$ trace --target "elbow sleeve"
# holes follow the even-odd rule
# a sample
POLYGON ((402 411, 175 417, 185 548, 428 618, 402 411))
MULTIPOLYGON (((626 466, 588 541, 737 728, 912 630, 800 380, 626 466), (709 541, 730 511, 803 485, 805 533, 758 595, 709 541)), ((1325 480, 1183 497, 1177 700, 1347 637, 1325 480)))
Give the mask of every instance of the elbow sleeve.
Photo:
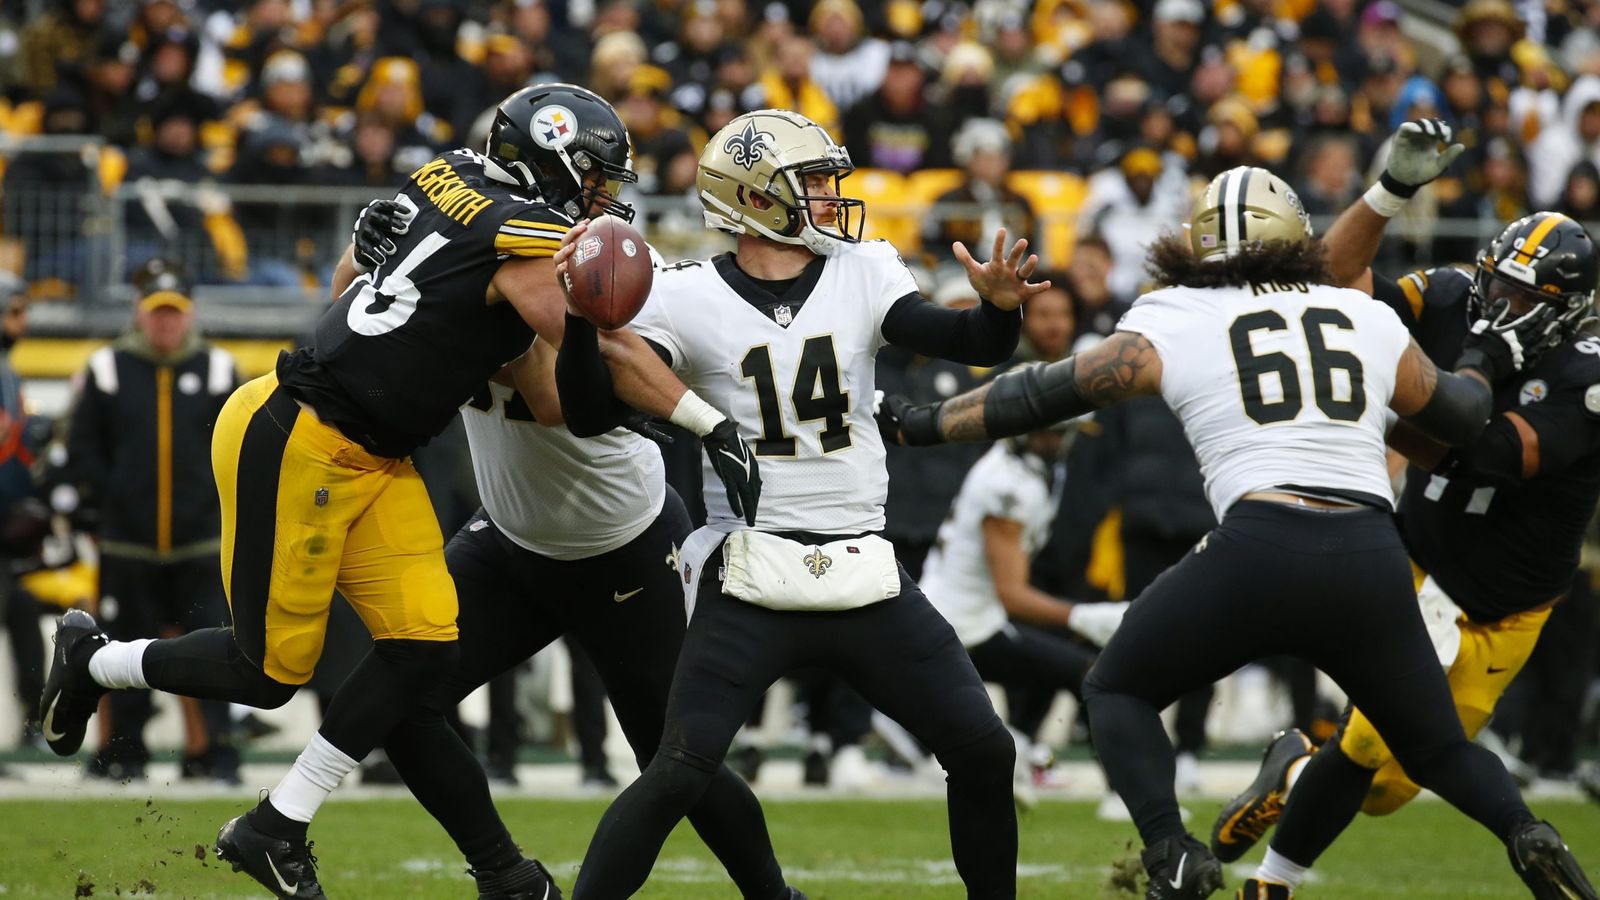
POLYGON ((1093 411, 1096 407, 1078 391, 1075 380, 1075 356, 1049 365, 1033 365, 998 377, 986 397, 984 407, 984 425, 989 437, 996 438, 1025 434, 1093 411))
POLYGON ((1488 385, 1473 377, 1440 372, 1440 377, 1433 393, 1423 408, 1407 419, 1433 438, 1453 447, 1460 447, 1472 443, 1484 429, 1492 411, 1493 395, 1488 385))

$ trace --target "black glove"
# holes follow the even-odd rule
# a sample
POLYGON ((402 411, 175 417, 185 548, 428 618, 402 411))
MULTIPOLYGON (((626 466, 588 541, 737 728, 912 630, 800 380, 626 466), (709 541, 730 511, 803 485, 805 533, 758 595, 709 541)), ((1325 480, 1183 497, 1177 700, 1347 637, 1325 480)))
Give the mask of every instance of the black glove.
POLYGON ((408 209, 400 203, 390 200, 376 200, 364 208, 358 216, 352 233, 353 259, 357 271, 363 274, 373 271, 383 264, 397 248, 392 238, 407 233, 411 219, 408 209))
POLYGON ((656 426, 657 420, 645 413, 629 406, 621 419, 620 426, 635 433, 664 447, 674 442, 673 436, 656 426))
POLYGON ((1548 316, 1528 315, 1504 324, 1509 300, 1501 299, 1493 304, 1485 316, 1472 324, 1463 343, 1463 351, 1456 364, 1456 369, 1467 367, 1478 369, 1493 384, 1515 373, 1531 367, 1550 344, 1550 332, 1558 324, 1548 316))
POLYGON ((898 395, 885 395, 879 391, 873 413, 885 445, 925 446, 942 442, 937 425, 939 403, 914 405, 905 397, 898 395))
POLYGON ((725 419, 701 440, 714 470, 725 487, 730 507, 735 515, 742 515, 749 526, 754 527, 761 487, 757 461, 746 442, 739 436, 736 424, 731 420, 725 419))

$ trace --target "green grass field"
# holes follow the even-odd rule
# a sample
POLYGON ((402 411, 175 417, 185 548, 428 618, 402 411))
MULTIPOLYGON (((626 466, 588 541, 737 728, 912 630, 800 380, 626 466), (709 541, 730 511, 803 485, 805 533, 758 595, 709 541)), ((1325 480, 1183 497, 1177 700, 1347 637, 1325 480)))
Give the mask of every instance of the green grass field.
MULTIPOLYGON (((95 898, 154 893, 162 897, 264 897, 266 893, 197 849, 208 850, 219 823, 249 805, 239 801, 93 800, 0 802, 0 833, 8 837, 0 858, 0 897, 11 898, 70 898, 91 886, 95 898)), ((767 802, 766 807, 775 843, 790 879, 814 900, 853 898, 957 898, 964 896, 950 863, 942 802, 831 800, 767 802)), ((1322 861, 1319 879, 1296 895, 1307 900, 1378 898, 1504 898, 1524 896, 1495 840, 1439 802, 1422 802, 1388 819, 1362 819, 1322 861)), ((472 886, 443 832, 409 800, 332 801, 314 826, 324 888, 334 900, 365 898, 471 898, 472 886)), ((1022 820, 1019 896, 1029 898, 1097 898, 1133 896, 1109 887, 1112 860, 1128 857, 1133 827, 1096 822, 1090 803, 1046 802, 1022 820)), ((514 834, 555 870, 567 889, 603 803, 597 800, 507 799, 500 803, 514 834)), ((641 898, 712 900, 737 897, 705 848, 685 826, 674 834, 641 898)), ((1536 811, 1554 821, 1600 882, 1600 807, 1567 802, 1536 804, 1536 811)), ((1191 804, 1196 830, 1208 826, 1217 804, 1191 804)), ((1230 886, 1242 877, 1232 869, 1230 886)))

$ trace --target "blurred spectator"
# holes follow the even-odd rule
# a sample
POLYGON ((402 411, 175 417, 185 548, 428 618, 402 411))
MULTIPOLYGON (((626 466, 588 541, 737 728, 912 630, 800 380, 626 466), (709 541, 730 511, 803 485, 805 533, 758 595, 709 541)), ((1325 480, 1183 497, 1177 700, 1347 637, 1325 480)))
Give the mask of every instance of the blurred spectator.
POLYGON ((27 25, 22 34, 22 60, 25 82, 35 97, 45 97, 55 87, 63 70, 69 72, 89 59, 96 42, 96 33, 102 24, 106 5, 105 0, 54 0, 47 11, 27 25))
POLYGON ((5 524, 5 537, 26 537, 24 542, 0 540, 0 620, 8 633, 17 699, 21 707, 22 745, 44 746, 37 718, 37 697, 42 695, 44 684, 44 645, 39 625, 40 608, 32 596, 19 589, 14 576, 19 558, 33 555, 37 541, 49 527, 48 510, 34 499, 36 491, 30 469, 51 434, 49 420, 25 414, 20 380, 10 363, 11 350, 26 331, 29 299, 24 282, 9 273, 0 273, 0 304, 4 304, 0 322, 0 436, 0 518, 5 524), (25 526, 30 518, 37 527, 25 526))
POLYGON ((179 259, 196 248, 196 235, 204 235, 205 214, 188 188, 211 179, 198 154, 201 114, 186 101, 190 98, 180 94, 155 107, 147 117, 152 136, 148 146, 134 149, 129 158, 126 180, 136 191, 137 198, 123 206, 131 257, 142 261, 158 255, 171 255, 179 259))
POLYGON ((1470 0, 1461 10, 1454 23, 1454 29, 1464 51, 1471 61, 1479 76, 1490 89, 1507 92, 1520 82, 1518 68, 1512 57, 1512 49, 1526 34, 1526 26, 1508 0, 1470 0))
POLYGON ((936 123, 947 134, 953 134, 970 119, 990 117, 992 109, 991 79, 993 74, 993 60, 987 49, 975 43, 965 42, 954 46, 945 57, 939 87, 936 123))
POLYGON ((137 140, 138 113, 131 98, 139 59, 139 51, 136 45, 117 34, 106 33, 101 35, 90 58, 85 62, 81 80, 86 94, 84 108, 96 132, 108 142, 121 147, 132 146, 137 140))
POLYGON ((1184 94, 1189 90, 1191 77, 1196 66, 1202 25, 1206 17, 1205 6, 1198 0, 1158 0, 1153 9, 1148 52, 1141 51, 1130 60, 1158 97, 1164 98, 1184 94))
POLYGON ((389 187, 398 185, 399 181, 412 170, 405 169, 397 154, 396 131, 377 114, 365 114, 356 119, 353 127, 343 134, 343 142, 350 150, 349 155, 334 162, 332 166, 321 171, 321 176, 333 184, 373 187, 389 187))
POLYGON ((434 136, 436 142, 442 144, 467 133, 473 121, 482 110, 478 100, 484 93, 482 85, 484 77, 480 69, 457 53, 457 42, 463 15, 463 5, 457 0, 419 0, 416 17, 417 60, 425 110, 449 129, 434 136))
POLYGON ((1113 333, 1116 323, 1131 304, 1131 298, 1119 298, 1113 294, 1109 281, 1113 262, 1109 244, 1100 234, 1090 233, 1078 241, 1063 284, 1070 292, 1074 305, 1076 336, 1092 335, 1107 336, 1113 333))
POLYGON ((614 102, 623 98, 630 84, 634 71, 639 67, 647 64, 648 55, 644 41, 631 31, 620 31, 605 35, 595 43, 591 56, 589 80, 585 85, 600 95, 614 102))
POLYGON ((1378 57, 1396 61, 1409 53, 1409 48, 1400 28, 1401 9, 1394 0, 1378 0, 1366 7, 1361 14, 1356 34, 1358 44, 1368 61, 1378 57))
POLYGON ((186 28, 176 27, 152 36, 144 52, 141 74, 134 88, 134 97, 141 110, 147 114, 163 108, 184 107, 194 115, 197 123, 216 120, 219 116, 216 100, 194 88, 192 82, 200 46, 199 34, 186 28))
POLYGON ((964 171, 964 183, 938 197, 936 203, 953 207, 945 213, 927 217, 923 231, 925 252, 940 262, 953 262, 952 241, 962 241, 976 256, 986 255, 995 232, 1003 226, 1008 230, 1008 241, 1023 239, 1033 240, 1036 233, 1035 215, 1027 199, 1007 186, 1006 177, 1010 168, 1011 144, 1004 125, 996 120, 970 119, 952 140, 952 156, 964 171))
MULTIPOLYGON (((659 193, 681 193, 684 175, 682 158, 687 155, 697 164, 698 159, 682 116, 665 101, 671 83, 665 72, 650 65, 635 70, 625 97, 617 104, 619 114, 627 128, 633 144, 635 169, 639 176, 638 191, 646 196, 659 193), (676 165, 680 170, 671 176, 667 171, 676 165), (661 188, 664 180, 676 190, 661 188)), ((700 134, 698 143, 703 144, 706 136, 700 134)))
MULTIPOLYGON (((122 338, 93 354, 80 376, 67 442, 69 464, 82 504, 99 510, 100 588, 99 620, 115 639, 132 640, 169 636, 228 623, 219 561, 220 523, 217 488, 208 462, 212 423, 238 382, 233 357, 203 341, 196 331, 189 289, 179 273, 159 259, 140 272, 134 325, 122 338)), ((184 699, 184 776, 239 784, 238 762, 226 703, 184 699)), ((149 756, 141 733, 151 713, 148 691, 128 691, 110 698, 111 737, 89 763, 88 774, 118 779, 141 778, 149 756)))
POLYGON ((1569 175, 1558 206, 1558 210, 1578 221, 1592 224, 1600 221, 1600 170, 1593 162, 1583 161, 1574 166, 1569 175))
POLYGON ((1438 82, 1444 99, 1443 113, 1454 125, 1456 139, 1470 147, 1478 146, 1482 140, 1482 124, 1479 112, 1484 104, 1484 92, 1481 80, 1472 65, 1470 60, 1462 56, 1456 56, 1446 61, 1438 82))
POLYGON ((778 40, 772 66, 762 74, 744 101, 749 108, 774 108, 794 110, 820 125, 838 140, 843 138, 839 109, 810 75, 814 47, 809 39, 796 36, 778 40))
POLYGON ((1560 122, 1550 124, 1542 130, 1530 148, 1530 195, 1535 207, 1547 208, 1555 205, 1568 174, 1577 163, 1586 160, 1600 165, 1600 75, 1587 75, 1578 79, 1571 85, 1562 101, 1560 122))
POLYGON ((816 43, 816 52, 811 60, 810 73, 812 78, 839 110, 846 110, 860 100, 877 90, 884 77, 890 57, 888 44, 865 34, 865 24, 861 10, 853 0, 819 0, 812 9, 809 19, 809 29, 816 43))
POLYGON ((533 71, 554 76, 552 80, 572 81, 580 80, 589 58, 589 42, 585 36, 571 29, 558 29, 547 0, 510 0, 509 25, 511 35, 534 56, 533 71))
MULTIPOLYGON (((32 237, 24 246, 23 276, 36 285, 48 280, 56 283, 53 293, 69 293, 67 285, 79 283, 88 268, 89 238, 81 233, 81 222, 77 213, 80 196, 96 188, 96 174, 83 154, 42 149, 21 151, 6 162, 1 200, 7 232, 32 237)), ((58 84, 44 100, 41 123, 44 135, 75 135, 89 132, 83 94, 68 83, 58 84)))
POLYGON ((387 57, 378 60, 356 100, 356 113, 374 115, 395 132, 395 167, 404 172, 414 171, 433 157, 449 133, 449 127, 424 111, 419 70, 413 61, 399 57, 387 57))
POLYGON ((1340 134, 1327 134, 1314 137, 1303 153, 1303 176, 1298 180, 1297 193, 1308 215, 1314 218, 1322 217, 1333 218, 1344 212, 1364 188, 1359 173, 1358 145, 1354 139, 1340 134))
POLYGON ((1229 169, 1239 166, 1261 165, 1262 161, 1255 152, 1252 143, 1260 132, 1259 121, 1245 101, 1237 97, 1229 97, 1211 107, 1208 114, 1208 125, 1199 136, 1199 157, 1196 162, 1194 174, 1208 180, 1229 169))
POLYGON ((1440 216, 1460 221, 1450 222, 1450 231, 1439 234, 1434 243, 1434 261, 1444 263, 1471 261, 1484 242, 1508 222, 1528 214, 1527 171, 1522 154, 1514 142, 1503 137, 1494 137, 1471 153, 1475 162, 1462 195, 1440 207, 1440 216))
POLYGON ((1025 305, 1022 334, 1016 354, 1018 361, 1054 362, 1065 358, 1070 352, 1077 330, 1073 298, 1059 276, 1049 276, 1053 287, 1030 298, 1025 305))
POLYGON ((684 11, 676 40, 663 42, 655 46, 651 54, 652 61, 668 73, 672 82, 680 87, 697 86, 703 91, 712 86, 720 58, 730 46, 724 19, 718 15, 715 0, 692 0, 684 11))
POLYGON ((288 0, 251 0, 243 5, 242 12, 224 43, 221 52, 225 60, 221 80, 224 92, 231 96, 244 96, 260 76, 268 61, 274 54, 294 47, 286 38, 294 34, 293 8, 288 0))
POLYGON ((925 96, 925 75, 913 46, 907 43, 897 43, 892 49, 887 71, 878 90, 851 108, 844 121, 845 142, 857 166, 909 173, 918 169, 949 167, 948 143, 925 96))
POLYGON ((1112 293, 1119 298, 1133 298, 1145 280, 1145 248, 1161 234, 1177 228, 1187 212, 1188 198, 1187 178, 1177 165, 1150 148, 1139 146, 1128 151, 1117 166, 1099 172, 1090 178, 1079 229, 1083 233, 1097 233, 1105 239, 1112 252, 1113 264, 1108 280, 1112 293))

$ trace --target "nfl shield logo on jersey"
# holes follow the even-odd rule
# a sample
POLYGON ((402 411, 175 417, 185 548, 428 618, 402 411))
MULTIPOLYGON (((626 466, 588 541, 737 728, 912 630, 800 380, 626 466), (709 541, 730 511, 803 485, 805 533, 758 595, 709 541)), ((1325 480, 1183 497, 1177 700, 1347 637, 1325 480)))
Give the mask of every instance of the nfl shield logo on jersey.
POLYGON ((773 316, 776 323, 781 326, 787 326, 792 322, 793 316, 791 307, 787 305, 779 305, 774 308, 773 312, 773 316))

